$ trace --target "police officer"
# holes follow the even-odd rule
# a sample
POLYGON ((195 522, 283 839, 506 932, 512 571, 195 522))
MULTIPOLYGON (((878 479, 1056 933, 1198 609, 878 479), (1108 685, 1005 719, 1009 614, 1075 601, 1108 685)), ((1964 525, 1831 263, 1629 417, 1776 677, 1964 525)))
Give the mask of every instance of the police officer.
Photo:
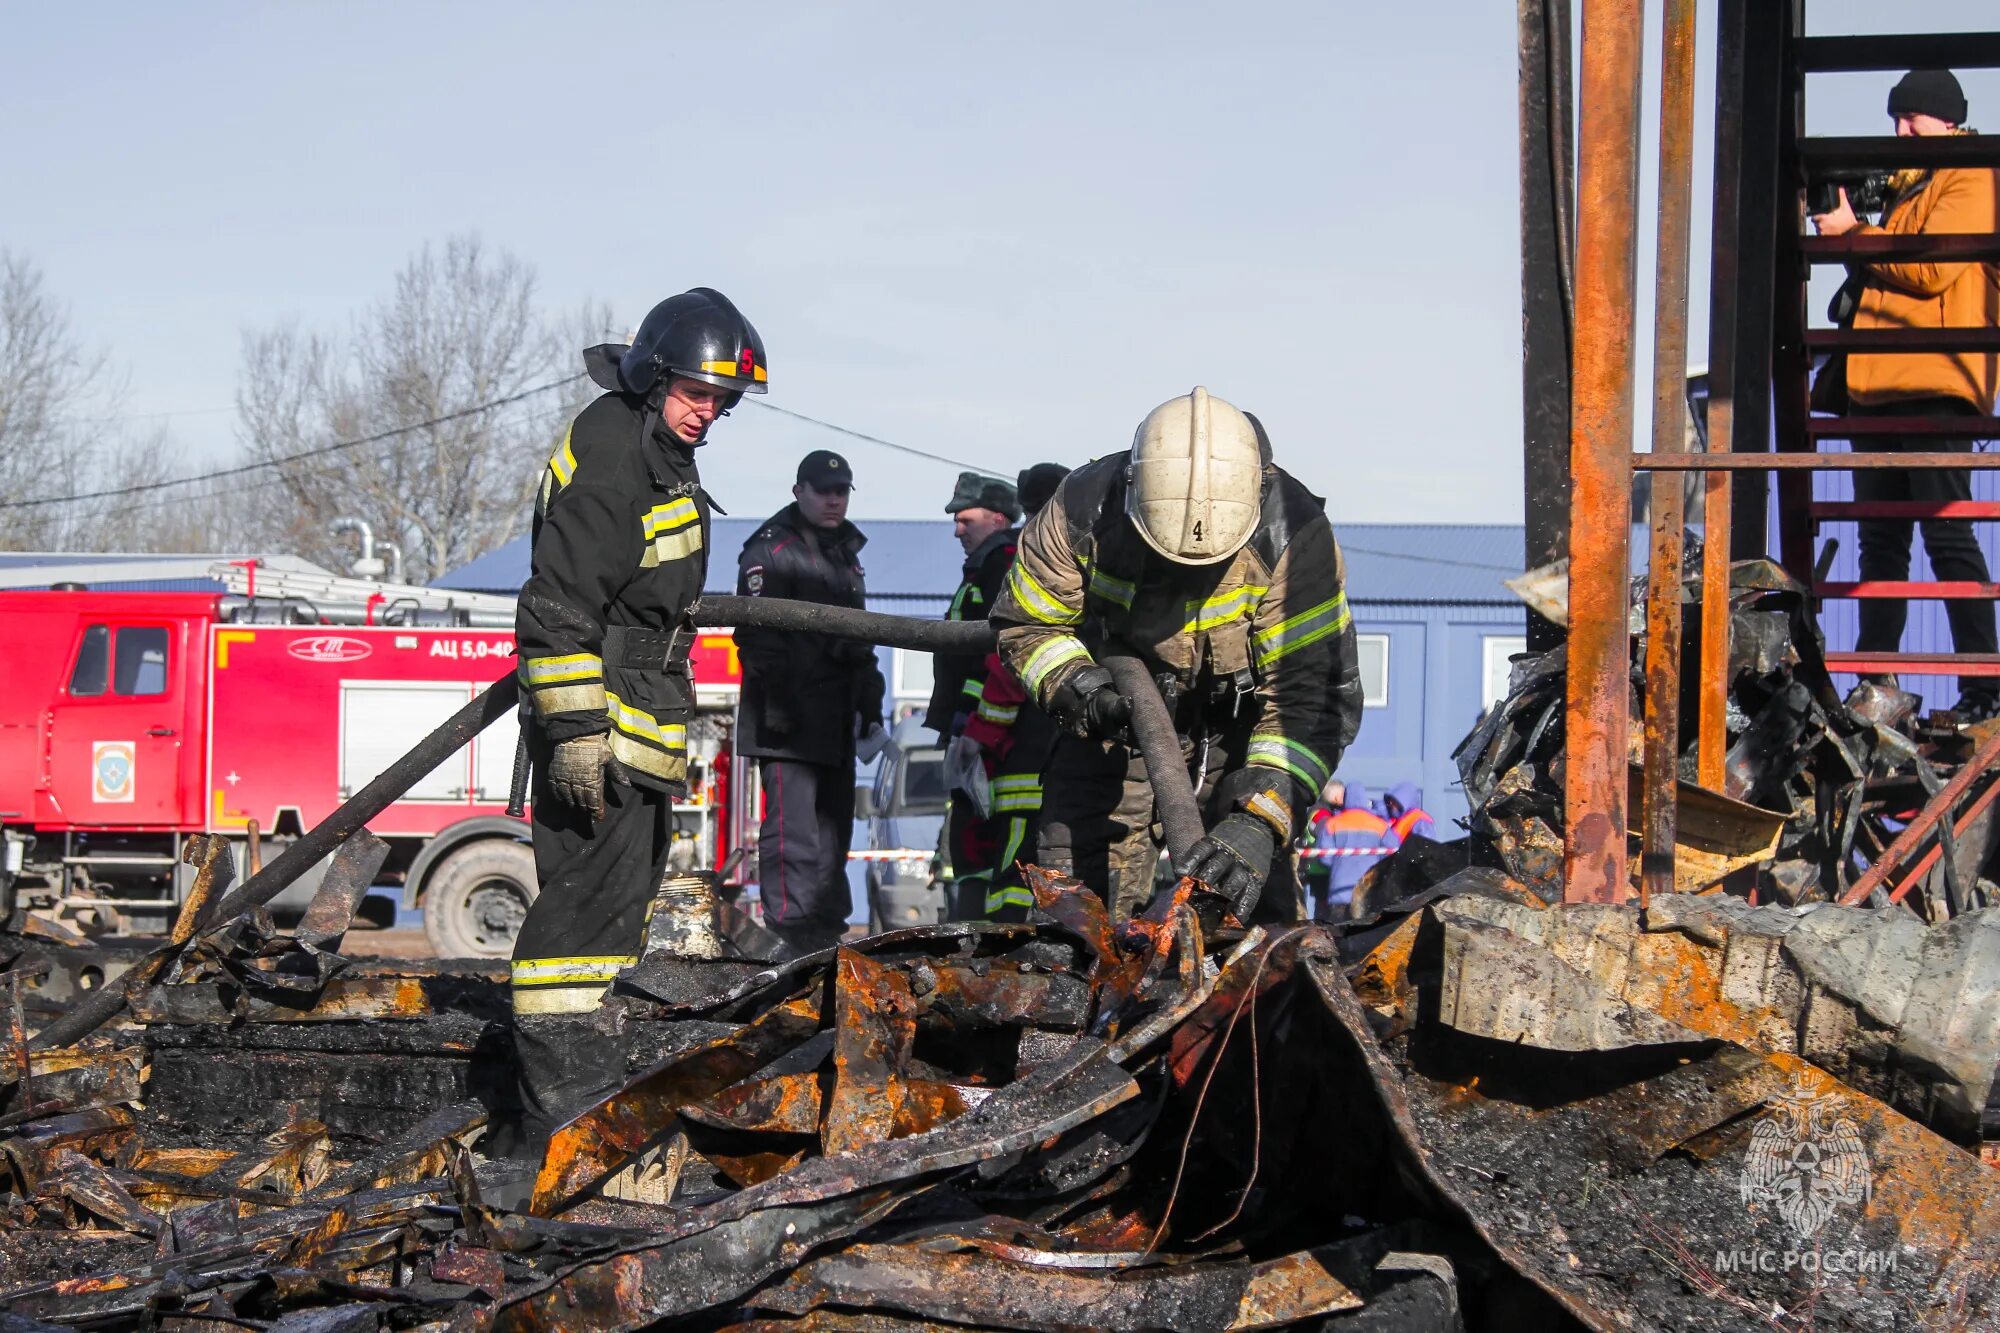
POLYGON ((1077 468, 1023 535, 1019 557, 994 612, 1000 656, 1063 730, 1046 777, 1040 832, 1041 862, 1101 888, 1118 916, 1137 910, 1151 893, 1157 856, 1153 792, 1129 734, 1131 707, 1097 657, 1109 651, 1137 656, 1159 680, 1194 775, 1209 831, 1179 867, 1230 899, 1243 920, 1297 920, 1304 906, 1288 848, 1360 723, 1362 691, 1341 556, 1320 500, 1273 463, 1262 427, 1234 406, 1198 388, 1155 409, 1140 425, 1132 449, 1077 468))
MULTIPOLYGON (((881 733, 885 687, 873 645, 826 635, 745 628, 736 633, 744 680, 736 735, 738 752, 757 759, 765 806, 757 852, 765 922, 798 954, 833 947, 845 930, 852 903, 846 868, 852 832, 856 738, 881 733)), ((842 607, 865 608, 864 574, 859 557, 866 536, 845 517, 855 478, 843 456, 824 449, 807 455, 798 466, 793 503, 770 518, 741 548, 737 588, 739 595, 784 598, 842 607)))
POLYGON ((522 1157, 532 1154, 555 1126, 620 1085, 624 1075, 623 1041, 599 1006, 617 970, 635 960, 647 905, 662 880, 670 840, 672 800, 687 790, 686 728, 693 697, 687 662, 694 629, 689 615, 705 576, 710 509, 694 456, 712 425, 746 394, 767 391, 765 344, 722 293, 698 287, 655 306, 629 345, 601 345, 583 353, 589 375, 605 392, 578 415, 546 465, 532 524, 532 572, 520 595, 516 620, 520 679, 531 705, 532 835, 540 892, 519 930, 510 984, 524 1108, 522 1157))

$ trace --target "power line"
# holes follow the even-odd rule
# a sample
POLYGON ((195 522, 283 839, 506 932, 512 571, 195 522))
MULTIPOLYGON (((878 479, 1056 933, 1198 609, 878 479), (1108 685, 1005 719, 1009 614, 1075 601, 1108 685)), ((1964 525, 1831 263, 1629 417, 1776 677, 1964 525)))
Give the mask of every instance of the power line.
POLYGON ((978 465, 890 441, 766 402, 758 398, 744 399, 763 409, 896 451, 966 470, 982 473, 986 470, 978 465))
POLYGON ((303 460, 375 444, 484 413, 550 391, 565 387, 585 377, 583 371, 569 376, 450 413, 351 440, 339 441, 279 457, 167 480, 63 496, 0 502, 0 510, 36 508, 59 504, 125 496, 246 474, 303 460))

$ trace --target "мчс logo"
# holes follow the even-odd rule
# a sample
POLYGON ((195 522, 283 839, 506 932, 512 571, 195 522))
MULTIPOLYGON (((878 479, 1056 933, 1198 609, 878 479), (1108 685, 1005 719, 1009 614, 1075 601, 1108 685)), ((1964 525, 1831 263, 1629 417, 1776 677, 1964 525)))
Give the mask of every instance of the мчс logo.
POLYGON ((1839 1208, 1866 1202, 1871 1192, 1870 1162, 1857 1126, 1836 1095, 1817 1094, 1801 1080, 1789 1092, 1772 1098, 1769 1113, 1754 1128, 1739 1182, 1740 1197, 1745 1204, 1770 1203, 1801 1242, 1812 1239, 1832 1219, 1839 1208))

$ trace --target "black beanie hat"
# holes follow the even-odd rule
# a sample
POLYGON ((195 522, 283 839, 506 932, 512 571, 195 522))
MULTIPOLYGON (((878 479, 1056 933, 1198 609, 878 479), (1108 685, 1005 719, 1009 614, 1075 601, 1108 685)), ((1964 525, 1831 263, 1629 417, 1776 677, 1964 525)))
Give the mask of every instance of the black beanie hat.
POLYGON ((1067 476, 1070 469, 1054 462, 1037 463, 1019 473, 1017 487, 1021 505, 1028 516, 1039 512, 1053 497, 1063 479, 1067 476))
POLYGON ((1954 125, 1964 125, 1968 111, 1967 102, 1960 83, 1949 70, 1914 70, 1907 73, 1889 93, 1887 110, 1891 117, 1907 114, 1926 114, 1954 125))

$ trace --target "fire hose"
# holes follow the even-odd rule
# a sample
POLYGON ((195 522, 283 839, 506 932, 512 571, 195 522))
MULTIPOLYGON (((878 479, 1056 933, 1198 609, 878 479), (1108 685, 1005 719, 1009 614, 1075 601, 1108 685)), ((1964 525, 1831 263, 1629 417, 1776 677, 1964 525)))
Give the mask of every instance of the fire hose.
MULTIPOLYGON (((520 686, 510 670, 220 902, 199 927, 209 931, 267 903, 407 793, 410 788, 518 704, 520 686)), ((764 628, 831 635, 920 651, 978 653, 992 648, 994 630, 984 621, 934 621, 779 599, 721 596, 702 598, 692 615, 703 626, 764 628)), ((1178 741, 1160 695, 1143 666, 1133 659, 1113 656, 1103 662, 1135 705, 1133 727, 1156 792, 1171 854, 1177 859, 1203 834, 1199 814, 1178 741)), ((31 1048, 45 1050, 73 1044, 122 1012, 131 988, 149 981, 182 945, 169 944, 140 960, 119 981, 97 990, 35 1036, 31 1048)))

